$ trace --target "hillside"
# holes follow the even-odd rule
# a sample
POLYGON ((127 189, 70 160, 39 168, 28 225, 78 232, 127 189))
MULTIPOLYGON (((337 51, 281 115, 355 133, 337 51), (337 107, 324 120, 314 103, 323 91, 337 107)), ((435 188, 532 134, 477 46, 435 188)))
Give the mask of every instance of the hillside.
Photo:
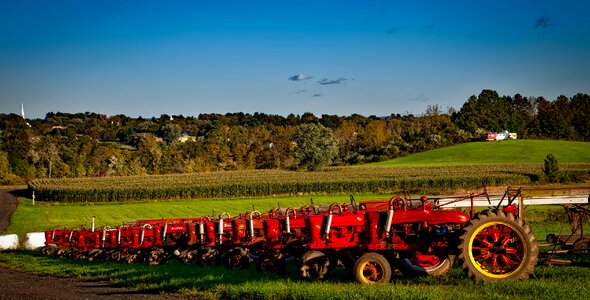
POLYGON ((582 162, 586 163, 590 162, 590 143, 584 142, 558 141, 554 140, 508 140, 510 141, 492 142, 475 142, 462 144, 440 149, 433 150, 414 154, 404 157, 371 164, 367 164, 367 166, 394 166, 417 165, 451 165, 474 164, 519 163, 542 163, 547 154, 553 153, 560 163, 577 163, 582 162))

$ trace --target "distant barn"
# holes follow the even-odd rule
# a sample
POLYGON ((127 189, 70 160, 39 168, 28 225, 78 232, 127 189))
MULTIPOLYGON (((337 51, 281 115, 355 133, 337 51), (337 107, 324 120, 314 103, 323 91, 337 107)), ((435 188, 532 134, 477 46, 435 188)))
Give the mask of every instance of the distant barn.
POLYGON ((503 130, 505 131, 490 133, 488 133, 487 136, 486 140, 489 141, 494 141, 494 140, 498 141, 508 139, 517 139, 517 134, 515 133, 508 132, 507 130, 503 130))

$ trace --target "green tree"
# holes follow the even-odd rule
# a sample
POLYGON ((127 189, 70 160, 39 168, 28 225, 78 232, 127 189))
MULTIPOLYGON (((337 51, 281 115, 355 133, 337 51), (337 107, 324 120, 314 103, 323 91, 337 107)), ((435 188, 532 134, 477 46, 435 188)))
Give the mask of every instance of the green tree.
POLYGON ((12 173, 10 170, 10 167, 7 153, 0 151, 0 184, 14 184, 20 181, 20 178, 12 173))
POLYGON ((575 129, 582 140, 590 141, 590 96, 586 94, 577 94, 572 98, 571 105, 573 110, 573 114, 572 125, 575 129))
POLYGON ((543 171, 545 175, 549 180, 551 182, 555 182, 558 180, 559 176, 559 169, 558 162, 555 156, 551 153, 546 156, 544 163, 543 171))
POLYGON ((50 138, 43 138, 40 144, 38 152, 40 159, 47 161, 48 167, 48 178, 52 177, 53 166, 61 161, 59 149, 54 141, 50 138))
POLYGON ((303 124, 298 126, 295 135, 295 140, 297 144, 296 155, 298 162, 298 167, 301 169, 306 169, 310 171, 314 171, 320 169, 325 166, 331 164, 338 153, 338 142, 331 130, 320 124, 303 124))
POLYGON ((490 90, 482 90, 479 96, 471 96, 467 102, 462 107, 458 113, 454 114, 454 121, 460 128, 468 131, 474 133, 480 128, 490 131, 495 131, 508 130, 513 132, 522 130, 523 126, 521 117, 512 98, 505 96, 500 97, 496 91, 490 90))
POLYGON ((178 139, 181 135, 181 130, 182 130, 180 126, 175 124, 164 124, 160 129, 160 131, 162 135, 162 137, 167 144, 170 144, 178 140, 178 139))

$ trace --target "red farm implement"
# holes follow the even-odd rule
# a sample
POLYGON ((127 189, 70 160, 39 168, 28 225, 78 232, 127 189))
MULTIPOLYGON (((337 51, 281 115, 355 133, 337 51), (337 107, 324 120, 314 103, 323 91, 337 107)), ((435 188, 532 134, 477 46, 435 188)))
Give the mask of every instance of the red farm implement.
POLYGON ((442 197, 425 197, 412 201, 406 195, 385 200, 363 201, 357 204, 352 197, 350 203, 280 209, 273 209, 266 213, 251 211, 233 217, 225 212, 218 215, 194 218, 159 220, 139 220, 112 228, 88 229, 54 229, 46 231, 46 246, 42 251, 46 254, 66 255, 77 258, 124 260, 130 263, 141 261, 157 264, 175 256, 184 262, 205 265, 221 264, 228 269, 241 269, 256 261, 257 271, 272 273, 284 273, 289 262, 296 261, 300 278, 314 280, 326 277, 335 266, 350 267, 359 283, 377 283, 390 281, 394 269, 399 268, 404 274, 438 276, 445 275, 457 259, 467 275, 477 281, 501 281, 527 278, 533 271, 540 253, 540 246, 528 224, 524 220, 524 207, 528 205, 547 204, 569 205, 568 213, 577 225, 570 236, 553 234, 547 239, 555 248, 551 251, 541 251, 541 255, 555 255, 563 252, 588 253, 588 235, 583 232, 583 220, 589 216, 587 190, 582 191, 579 196, 565 196, 537 197, 523 196, 523 189, 508 189, 504 194, 490 195, 486 192, 464 196, 442 197), (476 207, 489 207, 479 212, 476 207))

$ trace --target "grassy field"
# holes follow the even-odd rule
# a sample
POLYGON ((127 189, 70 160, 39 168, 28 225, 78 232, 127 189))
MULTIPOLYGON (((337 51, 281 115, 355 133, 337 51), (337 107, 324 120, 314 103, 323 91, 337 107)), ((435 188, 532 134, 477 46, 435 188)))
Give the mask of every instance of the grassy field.
POLYGON ((467 143, 453 146, 419 153, 396 159, 365 165, 368 166, 400 166, 433 165, 453 165, 486 164, 525 163, 543 163, 547 154, 553 153, 560 163, 573 162, 587 163, 590 162, 590 143, 582 142, 561 141, 551 140, 509 140, 498 142, 479 142, 467 143))

